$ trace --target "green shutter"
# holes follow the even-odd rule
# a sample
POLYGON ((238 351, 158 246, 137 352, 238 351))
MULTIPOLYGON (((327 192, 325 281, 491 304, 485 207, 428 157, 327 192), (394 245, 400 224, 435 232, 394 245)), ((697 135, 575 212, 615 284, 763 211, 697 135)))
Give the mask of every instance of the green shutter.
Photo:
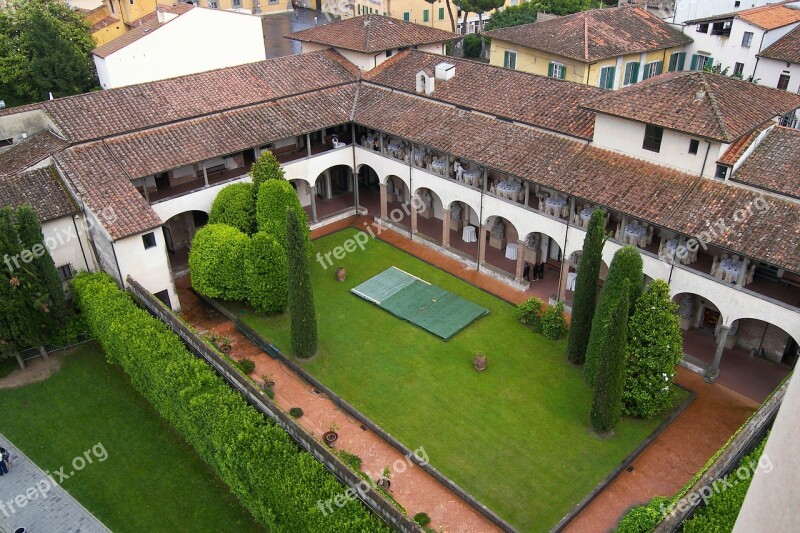
POLYGON ((679 52, 678 70, 683 72, 685 65, 686 54, 685 52, 681 52, 680 54, 679 52))
POLYGON ((548 77, 553 77, 554 64, 552 63, 550 63, 548 67, 548 77))
POLYGON ((361 6, 359 3, 357 6, 357 11, 358 15, 361 15, 361 6))
POLYGON ((632 84, 637 82, 639 78, 639 71, 640 63, 636 62, 632 64, 631 77, 631 79, 630 83, 632 84))
POLYGON ((504 68, 509 68, 510 56, 510 55, 509 51, 505 51, 504 54, 504 68))
POLYGON ((565 79, 566 69, 566 65, 562 65, 560 71, 560 79, 565 79))
POLYGON ((700 55, 694 54, 692 57, 690 70, 694 71, 698 69, 698 63, 700 55))
POLYGON ((403 20, 406 21, 410 21, 410 12, 404 12, 403 15, 403 20))
POLYGON ((439 20, 444 20, 445 16, 445 9, 443 8, 439 8, 439 17, 438 15, 439 20))
POLYGON ((600 82, 599 87, 607 89, 613 89, 614 82, 615 76, 615 67, 604 67, 601 71, 600 82))
POLYGON ((428 11, 427 9, 423 11, 423 22, 428 22, 429 20, 429 9, 428 11))
POLYGON ((705 63, 705 64, 709 69, 714 66, 714 61, 713 57, 708 57, 705 63))
POLYGON ((658 61, 657 63, 656 61, 655 73, 654 71, 653 76, 659 75, 662 74, 663 70, 663 61, 658 61))

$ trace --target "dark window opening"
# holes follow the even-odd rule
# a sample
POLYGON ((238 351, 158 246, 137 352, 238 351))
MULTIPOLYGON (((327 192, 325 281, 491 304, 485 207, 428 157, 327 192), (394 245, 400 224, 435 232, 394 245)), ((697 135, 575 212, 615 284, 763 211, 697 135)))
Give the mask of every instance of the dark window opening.
POLYGON ((695 139, 691 139, 689 145, 689 154, 694 154, 695 156, 698 152, 699 147, 699 143, 700 141, 695 139))
POLYGON ((154 296, 163 303, 170 309, 172 309, 171 303, 169 295, 168 290, 164 290, 154 293, 153 296, 154 296))
POLYGON ((154 231, 146 234, 142 235, 143 244, 145 249, 148 249, 157 246, 155 234, 154 231))
POLYGON ((732 21, 725 21, 723 22, 718 22, 713 24, 711 32, 711 35, 726 36, 730 35, 732 23, 732 21))
POLYGON ((696 31, 700 33, 708 33, 709 23, 702 23, 697 25, 697 27, 696 31))
POLYGON ((60 278, 62 282, 66 282, 72 279, 74 274, 73 268, 72 268, 71 264, 66 264, 61 266, 57 267, 58 273, 60 278))
POLYGON ((781 74, 778 81, 777 88, 783 90, 788 90, 789 80, 790 82, 790 76, 785 74, 781 74))
POLYGON ((652 125, 646 125, 643 146, 643 148, 650 151, 659 152, 663 136, 664 129, 660 127, 652 125))
POLYGON ((715 174, 715 178, 724 180, 726 178, 727 174, 728 167, 721 165, 717 165, 715 174))
POLYGON ((13 138, 9 138, 7 139, 0 139, 0 147, 7 146, 12 146, 13 144, 13 138))

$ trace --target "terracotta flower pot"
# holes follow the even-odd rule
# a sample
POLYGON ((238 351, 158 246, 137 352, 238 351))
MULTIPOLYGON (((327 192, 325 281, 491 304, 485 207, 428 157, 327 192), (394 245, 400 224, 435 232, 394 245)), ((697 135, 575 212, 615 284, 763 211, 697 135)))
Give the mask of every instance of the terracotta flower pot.
POLYGON ((336 273, 336 278, 338 282, 342 282, 345 281, 346 277, 346 273, 345 268, 341 266, 337 268, 336 273))

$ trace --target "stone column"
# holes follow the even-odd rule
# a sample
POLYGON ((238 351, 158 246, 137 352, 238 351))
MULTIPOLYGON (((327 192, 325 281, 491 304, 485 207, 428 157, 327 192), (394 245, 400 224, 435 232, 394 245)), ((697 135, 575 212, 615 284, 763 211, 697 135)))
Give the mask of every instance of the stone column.
POLYGON ((730 328, 730 326, 722 325, 719 330, 714 358, 712 364, 707 373, 705 380, 708 382, 713 382, 717 379, 719 372, 719 368, 722 355, 730 328))
POLYGON ((750 262, 748 257, 744 257, 742 261, 742 266, 738 278, 736 282, 736 287, 740 287, 744 286, 747 276, 747 271, 750 262))
POLYGON ((205 161, 204 161, 200 163, 202 173, 205 187, 208 187, 209 185, 207 171, 205 163, 205 161))
POLYGON ((560 275, 559 296, 560 301, 565 301, 567 288, 567 276, 569 272, 569 262, 567 258, 562 258, 561 271, 560 275))
POLYGON ((517 259, 515 277, 515 281, 520 282, 524 281, 523 276, 525 260, 525 255, 526 243, 522 240, 517 240, 517 259))
POLYGON ((529 207, 530 186, 530 182, 526 181, 524 185, 524 203, 525 207, 529 207))
POLYGON ((310 190, 311 207, 312 215, 312 222, 317 223, 318 221, 316 205, 316 187, 311 185, 310 190))
POLYGON ((410 208, 411 224, 411 230, 412 234, 418 233, 417 224, 417 215, 416 202, 413 201, 413 195, 411 201, 409 204, 410 208))
POLYGON ((387 183, 380 183, 380 219, 386 219, 388 215, 387 190, 387 183))
POLYGON ((482 224, 479 229, 478 243, 479 245, 479 258, 478 260, 481 265, 485 263, 485 259, 487 235, 487 231, 486 226, 482 224))
POLYGON ((450 245, 450 209, 443 209, 442 216, 442 225, 443 229, 442 238, 442 246, 447 249, 450 245))

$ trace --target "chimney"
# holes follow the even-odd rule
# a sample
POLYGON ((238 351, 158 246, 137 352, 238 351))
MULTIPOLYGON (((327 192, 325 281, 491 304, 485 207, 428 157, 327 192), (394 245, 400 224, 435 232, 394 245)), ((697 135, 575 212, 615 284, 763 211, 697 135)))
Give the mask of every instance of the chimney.
POLYGON ((435 77, 423 70, 420 70, 415 76, 415 80, 416 92, 420 94, 424 93, 425 95, 429 95, 433 93, 435 88, 435 77))
POLYGON ((435 70, 435 78, 438 80, 447 81, 451 79, 455 76, 455 65, 443 62, 436 65, 435 70))

